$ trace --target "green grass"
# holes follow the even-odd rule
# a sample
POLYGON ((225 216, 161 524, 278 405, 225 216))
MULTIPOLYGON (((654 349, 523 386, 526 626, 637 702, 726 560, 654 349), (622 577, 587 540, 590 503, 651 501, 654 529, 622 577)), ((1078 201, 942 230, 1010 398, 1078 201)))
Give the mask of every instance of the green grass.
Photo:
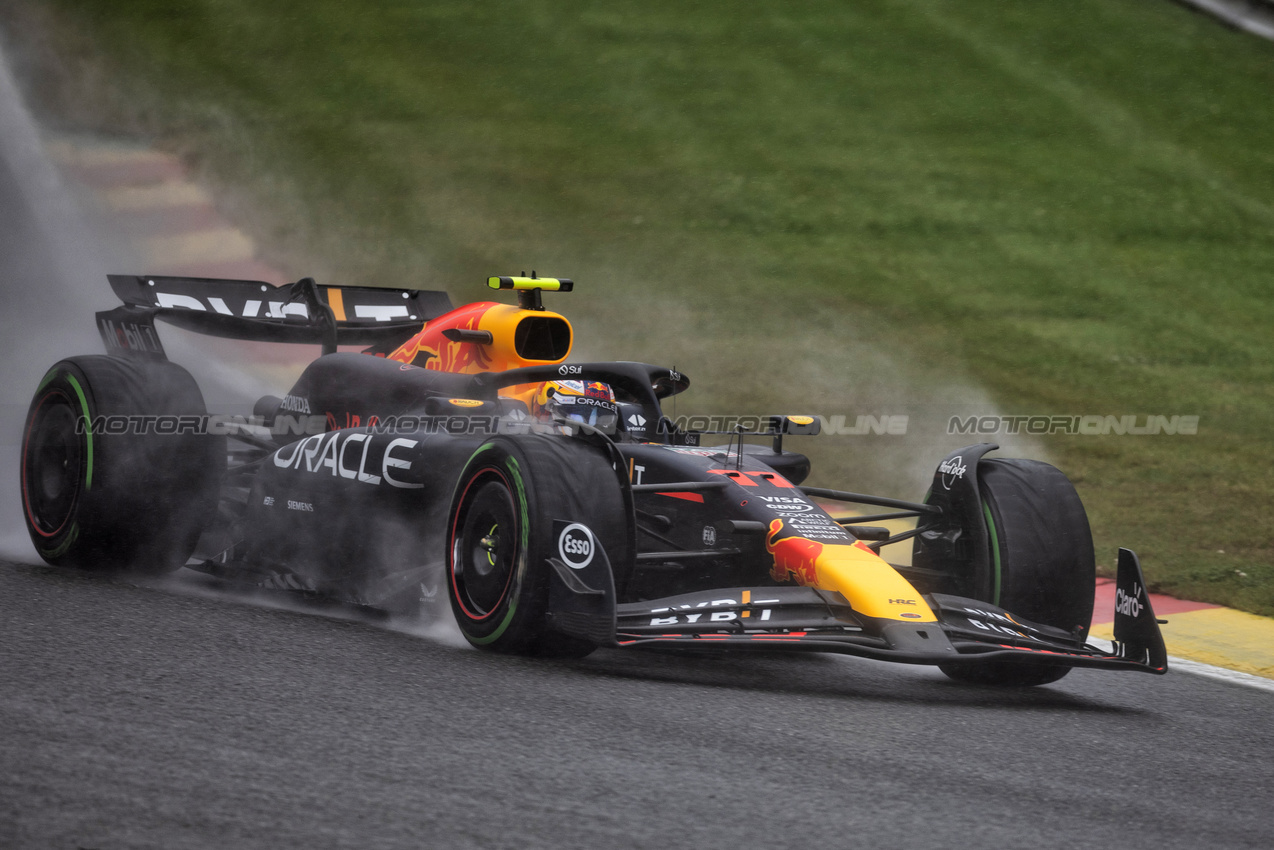
POLYGON ((949 416, 974 413, 1200 415, 1197 436, 1048 437, 1042 449, 1075 480, 1094 524, 1100 564, 1113 565, 1115 545, 1137 548, 1154 587, 1274 615, 1271 460, 1274 456, 1274 110, 1274 46, 1161 0, 668 2, 664 0, 454 0, 375 2, 211 0, 26 0, 27 8, 50 5, 53 52, 81 55, 112 82, 98 97, 76 99, 94 73, 59 77, 47 61, 31 72, 50 95, 50 119, 83 126, 143 128, 198 160, 207 174, 240 192, 257 231, 293 269, 325 280, 446 287, 456 300, 480 298, 485 275, 531 268, 580 280, 579 292, 551 302, 576 320, 583 354, 672 362, 697 380, 680 411, 771 408, 913 416, 910 437, 818 438, 821 484, 858 484, 916 497, 932 464, 964 440, 941 433, 949 416))

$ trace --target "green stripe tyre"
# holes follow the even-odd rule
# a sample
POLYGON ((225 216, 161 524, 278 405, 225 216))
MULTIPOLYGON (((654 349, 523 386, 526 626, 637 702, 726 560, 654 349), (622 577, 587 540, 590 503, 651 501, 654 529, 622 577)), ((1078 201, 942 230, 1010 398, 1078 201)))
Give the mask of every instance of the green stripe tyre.
POLYGON ((185 369, 164 361, 136 361, 103 356, 78 356, 58 362, 45 374, 31 402, 23 434, 20 479, 24 520, 37 553, 50 564, 96 570, 129 569, 157 574, 180 567, 194 549, 205 523, 215 512, 225 461, 225 438, 196 433, 195 423, 205 423, 206 408, 197 384, 185 369), (186 424, 179 433, 158 433, 180 417, 186 424), (155 417, 167 417, 163 429, 157 429, 155 417))
MULTIPOLYGON (((1091 533, 1084 508, 1075 489, 1063 473, 1046 463, 1030 459, 981 459, 978 470, 991 563, 986 580, 974 593, 974 597, 1011 611, 1031 621, 1064 629, 1086 639, 1092 619, 1095 576, 1095 563, 1091 533)), ((942 671, 955 680, 983 684, 1022 686, 1046 684, 1063 678, 1072 668, 1001 661, 972 665, 941 665, 942 671)))
POLYGON ((586 524, 607 552, 625 562, 627 545, 627 518, 615 470, 604 452, 583 442, 559 437, 525 435, 496 437, 474 452, 458 479, 449 514, 447 538, 447 582, 452 609, 462 633, 475 646, 492 651, 525 655, 584 656, 596 648, 592 643, 550 630, 547 609, 552 568, 547 560, 558 555, 553 526, 555 519, 586 524))

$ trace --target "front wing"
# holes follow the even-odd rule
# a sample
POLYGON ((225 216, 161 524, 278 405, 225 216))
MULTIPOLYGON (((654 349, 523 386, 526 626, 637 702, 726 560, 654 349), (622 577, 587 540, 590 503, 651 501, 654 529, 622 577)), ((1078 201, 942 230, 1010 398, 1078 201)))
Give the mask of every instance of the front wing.
POLYGON ((940 594, 925 597, 938 619, 922 623, 866 617, 852 608, 841 594, 808 587, 767 587, 722 589, 616 606, 617 642, 622 647, 675 647, 681 649, 783 650, 832 652, 880 660, 914 664, 953 665, 1009 660, 1041 665, 1131 670, 1160 674, 1167 672, 1167 657, 1134 554, 1121 549, 1118 585, 1123 592, 1116 609, 1116 642, 1109 652, 1086 643, 1080 635, 1026 620, 996 606, 981 601, 940 594))

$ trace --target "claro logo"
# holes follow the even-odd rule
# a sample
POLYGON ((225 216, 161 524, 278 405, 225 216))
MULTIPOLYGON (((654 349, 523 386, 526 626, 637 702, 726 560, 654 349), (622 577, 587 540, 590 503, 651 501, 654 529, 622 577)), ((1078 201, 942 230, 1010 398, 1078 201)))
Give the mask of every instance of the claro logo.
POLYGON ((1140 616, 1144 606, 1140 600, 1141 592, 1140 585, 1134 585, 1134 595, 1128 595, 1123 588, 1117 588, 1115 610, 1119 613, 1136 618, 1140 616))
POLYGON ((588 566, 592 561, 596 547, 595 539, 590 529, 580 523, 570 523, 559 534, 558 545, 559 555, 562 561, 575 570, 582 569, 588 566))

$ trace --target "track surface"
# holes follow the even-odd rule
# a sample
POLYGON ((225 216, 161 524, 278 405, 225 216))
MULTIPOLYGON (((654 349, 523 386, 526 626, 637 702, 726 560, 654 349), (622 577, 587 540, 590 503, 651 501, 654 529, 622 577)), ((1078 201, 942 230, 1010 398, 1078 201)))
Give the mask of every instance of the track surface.
MULTIPOLYGON (((156 582, 2 562, 0 574, 0 848, 756 847, 1268 847, 1274 842, 1272 694, 1187 675, 1154 676, 1077 671, 1056 685, 1021 692, 956 685, 932 670, 821 656, 692 657, 603 651, 579 662, 540 662, 480 654, 448 636, 444 617, 429 637, 311 610, 271 607, 213 588, 191 573, 156 582)), ((0 279, 6 332, 24 358, 50 315, 55 288, 42 271, 55 264, 7 165, 0 163, 0 279)), ((6 364, 3 502, 6 535, 14 531, 14 415, 47 362, 6 364)))
POLYGON ((541 662, 482 654, 448 639, 426 638, 356 621, 263 607, 203 589, 198 577, 170 579, 167 585, 31 566, 0 565, 0 765, 0 847, 706 847, 908 846, 1268 847, 1274 828, 1267 792, 1273 786, 1271 694, 1181 674, 1163 677, 1078 671, 1054 686, 1015 692, 957 685, 931 670, 820 656, 689 657, 604 651, 580 662, 541 662))

